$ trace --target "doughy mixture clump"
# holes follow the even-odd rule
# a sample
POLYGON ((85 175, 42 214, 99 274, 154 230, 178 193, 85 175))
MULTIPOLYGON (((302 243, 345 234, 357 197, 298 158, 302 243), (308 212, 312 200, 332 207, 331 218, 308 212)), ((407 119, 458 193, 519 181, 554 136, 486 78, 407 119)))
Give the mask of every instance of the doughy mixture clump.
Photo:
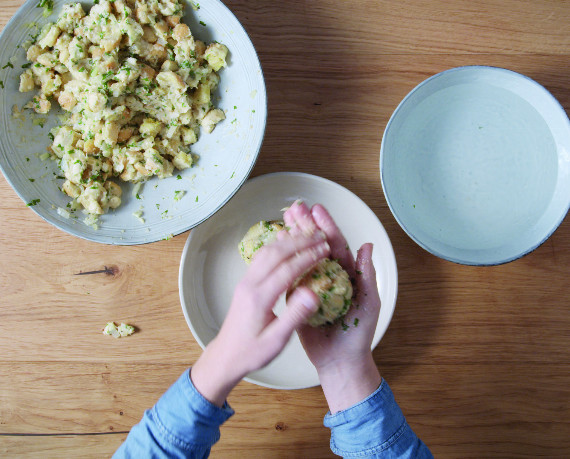
MULTIPOLYGON (((309 325, 315 327, 334 322, 345 315, 348 311, 352 303, 353 288, 348 273, 335 261, 327 258, 322 260, 310 271, 296 281, 289 293, 299 286, 305 286, 314 292, 320 299, 320 304, 317 313, 308 320, 309 325)), ((262 246, 276 240, 278 232, 284 229, 284 223, 273 221, 261 221, 250 228, 238 245, 239 252, 242 258, 247 264, 251 263, 254 255, 262 246)))
POLYGON ((251 227, 240 242, 238 248, 240 255, 245 262, 249 265, 252 261, 254 255, 262 246, 276 240, 278 232, 284 229, 284 225, 283 222, 275 221, 261 221, 251 227))
POLYGON ((314 268, 295 283, 292 290, 300 286, 305 286, 314 292, 321 300, 318 311, 308 321, 309 325, 315 327, 336 321, 347 313, 352 303, 353 288, 348 273, 335 261, 327 258, 320 261, 314 268))
POLYGON ((209 133, 226 115, 214 106, 210 96, 219 83, 218 71, 226 65, 227 47, 218 43, 206 44, 194 38, 188 26, 182 23, 183 3, 179 0, 98 0, 86 15, 80 3, 66 4, 57 21, 45 26, 37 40, 26 52, 30 65, 20 77, 20 92, 27 92, 39 88, 39 93, 25 106, 41 114, 48 113, 55 101, 70 114, 62 126, 52 130, 53 142, 49 150, 53 159, 57 160, 65 178, 62 190, 73 199, 73 208, 83 207, 88 214, 99 215, 121 204, 121 187, 109 179, 116 177, 128 182, 141 182, 153 176, 170 177, 175 169, 190 168, 194 161, 189 146, 197 141, 201 128, 209 133))

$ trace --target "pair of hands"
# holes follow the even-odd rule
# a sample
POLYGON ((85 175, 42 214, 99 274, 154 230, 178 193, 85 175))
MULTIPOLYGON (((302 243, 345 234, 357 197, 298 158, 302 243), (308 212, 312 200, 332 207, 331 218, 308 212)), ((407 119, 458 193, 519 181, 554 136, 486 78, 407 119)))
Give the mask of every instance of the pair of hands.
POLYGON ((279 232, 277 241, 259 249, 245 276, 236 288, 229 312, 218 335, 207 347, 192 369, 191 375, 193 383, 201 394, 212 403, 221 406, 234 386, 247 374, 265 366, 280 353, 296 328, 309 359, 315 366, 330 409, 333 413, 349 407, 374 392, 380 383, 380 377, 370 350, 380 308, 380 301, 376 284, 376 273, 371 259, 372 244, 363 244, 355 260, 342 234, 324 207, 316 205, 310 210, 304 203, 296 202, 284 214, 285 223, 289 230, 279 232), (316 312, 319 302, 318 296, 305 287, 298 288, 289 296, 286 310, 277 318, 272 310, 279 296, 290 288, 294 281, 325 257, 337 259, 355 282, 356 298, 344 321, 352 326, 346 332, 338 325, 315 328, 306 325, 306 320, 316 312), (358 327, 353 325, 358 317, 358 327))

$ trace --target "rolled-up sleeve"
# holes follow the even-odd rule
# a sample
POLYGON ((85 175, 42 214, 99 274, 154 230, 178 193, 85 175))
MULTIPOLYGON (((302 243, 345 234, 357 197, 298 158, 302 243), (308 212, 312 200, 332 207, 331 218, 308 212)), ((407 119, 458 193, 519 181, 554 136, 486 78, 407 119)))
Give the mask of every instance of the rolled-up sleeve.
POLYGON ((426 446, 411 429, 398 405, 388 384, 383 380, 377 390, 368 397, 357 404, 343 411, 333 414, 327 413, 323 424, 331 429, 331 449, 335 454, 345 457, 392 458, 433 458, 432 454, 426 446))
POLYGON ((132 428, 126 440, 116 452, 113 458, 138 458, 142 457, 163 458, 207 458, 211 448, 220 438, 219 426, 235 413, 227 403, 221 408, 214 405, 204 398, 195 388, 190 378, 190 370, 186 370, 181 376, 158 401, 154 407, 146 411, 141 421, 132 428))

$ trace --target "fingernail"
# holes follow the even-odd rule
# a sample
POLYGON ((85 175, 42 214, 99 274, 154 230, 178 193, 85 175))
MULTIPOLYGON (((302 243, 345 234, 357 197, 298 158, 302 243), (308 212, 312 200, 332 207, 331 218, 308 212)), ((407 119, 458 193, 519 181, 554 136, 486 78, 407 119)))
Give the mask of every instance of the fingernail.
POLYGON ((328 243, 324 242, 316 246, 314 250, 312 250, 313 255, 313 259, 316 261, 324 255, 328 254, 330 251, 330 247, 328 243))

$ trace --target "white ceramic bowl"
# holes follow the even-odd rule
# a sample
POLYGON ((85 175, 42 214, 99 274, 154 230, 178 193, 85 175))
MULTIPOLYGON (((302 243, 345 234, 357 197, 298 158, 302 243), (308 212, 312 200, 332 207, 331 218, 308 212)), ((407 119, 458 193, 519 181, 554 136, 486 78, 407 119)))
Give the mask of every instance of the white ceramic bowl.
POLYGON ((62 5, 71 1, 55 0, 54 14, 47 19, 42 17, 43 9, 37 8, 38 0, 28 0, 5 27, 0 38, 0 79, 5 87, 0 92, 0 168, 8 181, 25 203, 39 198, 41 202, 30 208, 48 222, 69 233, 93 241, 112 244, 138 244, 156 241, 183 232, 205 220, 225 204, 246 180, 255 163, 265 132, 267 109, 266 93, 263 75, 255 50, 246 32, 228 8, 220 0, 200 0, 200 9, 196 12, 187 4, 184 20, 189 25, 195 36, 207 42, 220 41, 230 49, 228 67, 220 71, 221 83, 214 96, 220 99, 215 104, 227 112, 227 119, 219 124, 211 134, 203 133, 191 150, 201 157, 196 167, 175 173, 174 177, 162 180, 155 178, 148 181, 139 192, 140 200, 132 194, 133 184, 123 184, 123 204, 115 211, 103 216, 98 231, 74 219, 67 219, 58 214, 57 207, 65 208, 69 200, 58 188, 64 182, 54 177, 59 175, 55 161, 40 161, 39 156, 49 144, 48 130, 57 124, 57 113, 53 109, 44 128, 34 124, 34 116, 27 116, 23 122, 12 117, 13 104, 21 107, 32 97, 32 93, 21 94, 18 90, 19 76, 26 61, 22 45, 36 29, 30 26, 34 23, 43 24, 56 19, 62 5), (133 214, 142 208, 145 223, 141 223, 133 214), (180 201, 174 200, 174 191, 187 191, 180 201), (10 61, 14 67, 2 69, 10 61), (175 179, 180 173, 182 180, 175 179))
POLYGON ((387 126, 383 138, 380 159, 381 181, 387 201, 394 216, 410 237, 426 250, 447 260, 470 265, 494 265, 514 260, 528 253, 545 241, 564 219, 570 204, 570 122, 563 108, 545 88, 527 77, 505 69, 486 67, 462 67, 449 70, 427 79, 408 94, 396 109, 387 126))
MULTIPOLYGON (((238 243, 249 228, 261 220, 282 219, 281 209, 288 206, 297 199, 301 199, 309 205, 320 203, 327 208, 339 226, 351 248, 355 250, 366 242, 374 243, 373 260, 376 270, 382 306, 372 346, 376 346, 387 329, 394 311, 397 292, 397 273, 395 257, 388 236, 374 213, 354 194, 336 183, 311 175, 299 173, 276 173, 261 176, 249 181, 224 208, 210 219, 191 231, 182 255, 179 276, 180 298, 184 315, 197 342, 204 348, 217 334, 229 308, 235 286, 243 276, 247 268, 238 251, 238 243)), ((268 366, 249 375, 246 380, 264 386, 281 389, 296 389, 319 385, 317 373, 301 346, 298 336, 294 335, 284 351, 268 366)), ((277 314, 286 306, 282 296, 274 309, 277 314)))

